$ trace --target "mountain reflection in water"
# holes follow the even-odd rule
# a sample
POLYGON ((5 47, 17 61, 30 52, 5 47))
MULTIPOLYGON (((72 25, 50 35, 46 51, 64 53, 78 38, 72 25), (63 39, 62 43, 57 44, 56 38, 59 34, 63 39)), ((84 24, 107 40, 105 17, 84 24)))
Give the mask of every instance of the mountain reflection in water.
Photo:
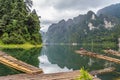
POLYGON ((40 66, 38 67, 43 68, 41 69, 45 72, 43 73, 52 73, 63 72, 72 71, 72 69, 68 69, 67 67, 61 68, 56 64, 54 64, 50 63, 46 55, 41 55, 39 58, 40 62, 40 66))
MULTIPOLYGON (((85 56, 81 56, 81 55, 75 53, 75 50, 78 50, 82 47, 78 45, 77 46, 67 45, 49 45, 47 46, 43 46, 42 51, 41 49, 41 53, 39 57, 40 63, 39 62, 39 67, 42 68, 44 73, 49 73, 64 72, 75 70, 79 70, 79 69, 84 67, 86 69, 89 71, 101 69, 108 67, 112 67, 111 66, 115 67, 119 67, 119 66, 113 63, 107 61, 94 58, 90 58, 85 56)), ((112 79, 117 77, 119 75, 117 74, 112 73, 108 74, 99 76, 102 80, 112 80, 112 79)), ((99 46, 94 48, 93 49, 92 51, 97 53, 103 54, 102 50, 104 49, 102 48, 100 48, 99 46)), ((83 47, 87 50, 91 51, 91 49, 89 45, 88 47, 83 47)))

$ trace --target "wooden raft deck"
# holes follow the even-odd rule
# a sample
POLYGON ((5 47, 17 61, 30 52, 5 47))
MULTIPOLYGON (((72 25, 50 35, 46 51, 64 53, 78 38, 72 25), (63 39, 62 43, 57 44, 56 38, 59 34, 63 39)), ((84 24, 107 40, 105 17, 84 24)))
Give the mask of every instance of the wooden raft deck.
POLYGON ((0 63, 1 63, 8 66, 18 70, 29 74, 33 74, 42 73, 42 70, 38 68, 28 64, 16 59, 16 58, 13 57, 5 53, 0 51, 0 63))
POLYGON ((120 64, 120 59, 118 59, 106 56, 99 54, 91 52, 84 50, 77 50, 76 53, 83 55, 92 57, 101 59, 105 60, 119 64, 120 64))
MULTIPOLYGON (((75 80, 79 75, 80 77, 80 71, 78 70, 74 71, 66 72, 55 73, 49 74, 38 74, 34 75, 24 74, 19 74, 6 76, 2 76, 1 75, 0 80, 75 80)), ((99 70, 91 71, 90 74, 94 76, 95 75, 103 74, 111 72, 112 72, 116 69, 114 67, 111 67, 107 68, 99 70)), ((94 77, 93 76, 93 80, 101 80, 101 79, 94 77)))
MULTIPOLYGON (((24 74, 20 74, 14 75, 4 76, 0 77, 0 80, 75 80, 79 75, 80 77, 80 72, 78 69, 78 71, 64 72, 59 73, 45 74, 38 74, 34 75, 24 74)), ((93 80, 102 80, 98 78, 97 78, 93 78, 93 80)))

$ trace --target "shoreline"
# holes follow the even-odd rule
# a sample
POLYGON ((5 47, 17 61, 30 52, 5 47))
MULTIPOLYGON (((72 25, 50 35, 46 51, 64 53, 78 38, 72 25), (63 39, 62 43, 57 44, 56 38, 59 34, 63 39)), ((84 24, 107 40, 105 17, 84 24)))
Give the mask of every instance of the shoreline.
POLYGON ((11 49, 20 48, 25 49, 38 48, 42 47, 42 43, 40 44, 35 45, 28 43, 24 43, 26 44, 0 44, 0 49, 4 49, 8 48, 11 49))

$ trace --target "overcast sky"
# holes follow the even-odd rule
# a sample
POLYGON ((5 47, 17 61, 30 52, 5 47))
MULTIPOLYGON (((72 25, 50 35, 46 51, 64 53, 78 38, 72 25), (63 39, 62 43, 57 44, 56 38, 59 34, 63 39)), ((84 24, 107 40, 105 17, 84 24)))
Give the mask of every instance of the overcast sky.
POLYGON ((41 16, 41 24, 42 28, 43 26, 45 27, 41 29, 45 30, 43 29, 47 29, 47 27, 53 23, 55 23, 63 19, 68 20, 66 19, 72 18, 79 15, 79 14, 83 14, 87 13, 87 11, 91 10, 95 12, 98 12, 96 11, 106 6, 113 4, 120 3, 120 0, 33 0, 33 8, 36 9, 38 15, 41 16))

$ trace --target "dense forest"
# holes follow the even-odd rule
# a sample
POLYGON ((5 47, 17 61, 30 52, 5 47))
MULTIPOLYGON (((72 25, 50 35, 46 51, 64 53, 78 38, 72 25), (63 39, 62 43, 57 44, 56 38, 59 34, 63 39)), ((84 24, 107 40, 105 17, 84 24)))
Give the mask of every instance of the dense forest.
POLYGON ((33 44, 37 44, 42 42, 40 33, 39 32, 40 28, 40 24, 39 17, 37 15, 35 10, 30 11, 32 10, 30 9, 32 6, 32 1, 30 0, 0 0, 0 42, 4 43, 5 44, 22 44, 28 42, 33 44))

